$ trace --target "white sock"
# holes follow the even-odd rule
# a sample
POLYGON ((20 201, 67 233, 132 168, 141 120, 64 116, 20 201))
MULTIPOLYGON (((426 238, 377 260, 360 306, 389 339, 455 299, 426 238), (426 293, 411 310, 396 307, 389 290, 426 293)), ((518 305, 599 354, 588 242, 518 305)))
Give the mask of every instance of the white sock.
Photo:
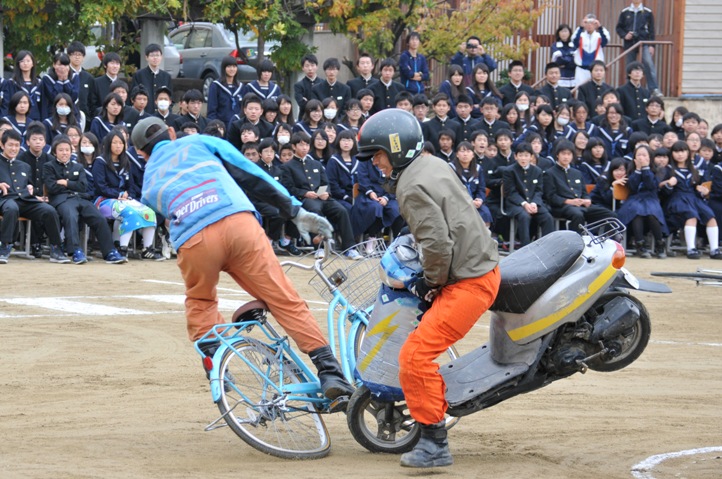
POLYGON ((127 232, 122 235, 120 235, 119 240, 121 247, 127 247, 130 241, 132 234, 132 230, 131 232, 127 232))
POLYGON ((719 229, 717 225, 712 227, 707 227, 706 232, 709 243, 710 252, 712 253, 719 248, 719 229))
POLYGON ((155 233, 155 227, 150 226, 152 227, 146 227, 142 229, 142 234, 143 246, 144 248, 148 248, 152 245, 155 233))
POLYGON ((695 240, 696 236, 696 225, 692 226, 684 226, 684 233, 685 239, 687 246, 687 250, 690 251, 696 248, 696 244, 695 240))
POLYGON ((291 243, 289 239, 285 237, 281 237, 279 241, 280 245, 282 246, 286 246, 291 243))

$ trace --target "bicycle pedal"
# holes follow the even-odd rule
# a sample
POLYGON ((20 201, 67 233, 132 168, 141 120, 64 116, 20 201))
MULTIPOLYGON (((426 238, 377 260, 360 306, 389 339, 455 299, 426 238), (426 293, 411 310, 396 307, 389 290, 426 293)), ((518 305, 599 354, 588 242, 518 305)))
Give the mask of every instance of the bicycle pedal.
POLYGON ((331 401, 328 407, 328 413, 346 412, 347 408, 350 398, 349 396, 340 396, 335 399, 331 401))

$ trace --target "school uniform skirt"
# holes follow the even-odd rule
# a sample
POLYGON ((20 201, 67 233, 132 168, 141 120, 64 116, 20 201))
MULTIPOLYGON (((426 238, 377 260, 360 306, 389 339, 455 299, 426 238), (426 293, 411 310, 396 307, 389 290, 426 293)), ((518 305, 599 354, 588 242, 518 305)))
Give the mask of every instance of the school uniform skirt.
POLYGON ((372 226, 377 219, 381 219, 383 228, 391 226, 395 219, 399 217, 400 213, 397 201, 392 199, 384 206, 364 195, 358 195, 354 202, 351 212, 351 221, 354 234, 356 236, 363 234, 372 226))
POLYGON ((700 198, 691 192, 683 192, 675 195, 670 198, 666 205, 667 215, 667 220, 670 227, 677 229, 683 227, 685 222, 689 219, 695 218, 700 223, 704 225, 715 217, 713 210, 700 198))
POLYGON ((618 219, 628 227, 637 216, 653 216, 657 218, 660 223, 664 235, 668 235, 669 233, 662 207, 656 192, 647 191, 629 196, 617 211, 618 219))
POLYGON ((105 218, 119 221, 119 234, 122 235, 143 228, 156 226, 156 214, 152 209, 135 200, 122 200, 98 197, 95 202, 95 206, 105 218))

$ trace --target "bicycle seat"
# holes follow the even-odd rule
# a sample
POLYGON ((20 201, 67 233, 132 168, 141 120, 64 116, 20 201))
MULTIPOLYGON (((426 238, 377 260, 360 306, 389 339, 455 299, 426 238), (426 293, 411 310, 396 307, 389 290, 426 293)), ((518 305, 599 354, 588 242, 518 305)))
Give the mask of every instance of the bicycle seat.
POLYGON ((553 284, 572 266, 579 257, 584 249, 585 245, 581 236, 573 231, 564 230, 554 232, 516 251, 505 258, 500 263, 501 284, 498 295, 490 310, 496 311, 522 314, 553 284))
POLYGON ((232 318, 232 322, 238 322, 251 319, 255 319, 258 310, 264 311, 268 311, 268 307, 263 301, 259 300, 254 300, 244 304, 237 309, 234 313, 232 318))

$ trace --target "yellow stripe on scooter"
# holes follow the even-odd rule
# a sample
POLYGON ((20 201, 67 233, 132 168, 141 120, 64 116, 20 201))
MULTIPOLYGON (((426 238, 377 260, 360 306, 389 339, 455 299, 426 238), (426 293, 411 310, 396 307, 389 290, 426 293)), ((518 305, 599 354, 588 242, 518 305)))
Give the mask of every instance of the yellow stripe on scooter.
POLYGON ((399 326, 397 325, 390 327, 389 326, 392 320, 400 311, 400 309, 378 323, 366 333, 367 336, 371 336, 382 333, 382 337, 378 341, 376 345, 372 348, 360 364, 358 369, 361 371, 365 371, 368 366, 378 353, 383 346, 399 326))
POLYGON ((513 341, 518 341, 533 335, 556 323, 587 300, 600 289, 605 286, 608 281, 618 270, 611 265, 604 271, 590 284, 588 293, 581 295, 566 307, 548 316, 516 329, 509 331, 508 334, 513 341))

